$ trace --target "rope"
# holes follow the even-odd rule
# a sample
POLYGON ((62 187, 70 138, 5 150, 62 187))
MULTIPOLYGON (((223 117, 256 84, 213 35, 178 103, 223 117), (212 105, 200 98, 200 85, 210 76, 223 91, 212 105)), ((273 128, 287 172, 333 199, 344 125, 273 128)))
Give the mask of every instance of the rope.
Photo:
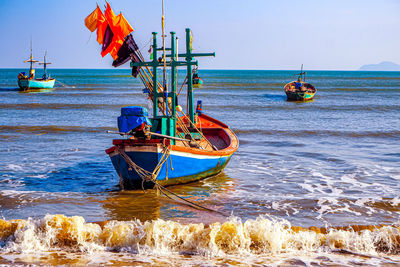
POLYGON ((59 83, 64 87, 68 87, 75 88, 75 86, 70 86, 63 83, 58 80, 55 81, 59 83))
POLYGON ((196 126, 187 116, 182 110, 181 112, 182 114, 186 119, 192 126, 201 136, 213 150, 218 150, 204 135, 201 130, 199 130, 196 126))
POLYGON ((159 184, 156 180, 161 169, 165 162, 167 168, 166 173, 166 179, 168 179, 167 174, 168 176, 168 157, 170 160, 171 167, 170 165, 171 170, 174 170, 172 166, 172 160, 170 155, 170 151, 169 147, 164 145, 163 150, 163 154, 159 162, 153 171, 153 172, 148 171, 134 163, 130 157, 122 150, 118 147, 116 147, 121 156, 123 157, 127 164, 134 168, 142 180, 142 188, 144 191, 144 182, 153 182, 157 189, 167 197, 172 200, 174 199, 167 194, 168 193, 185 202, 181 203, 198 209, 203 209, 208 211, 217 213, 227 217, 228 215, 224 213, 195 203, 186 199, 171 191, 159 184))
POLYGON ((172 195, 185 202, 187 203, 182 203, 189 206, 190 206, 194 208, 207 210, 208 211, 217 213, 227 217, 230 216, 222 212, 197 204, 184 198, 173 192, 162 186, 157 183, 155 183, 156 186, 160 192, 161 192, 170 199, 174 200, 173 199, 172 197, 168 196, 167 192, 172 195), (166 192, 163 191, 165 190, 166 192))
POLYGON ((162 157, 153 171, 153 172, 148 171, 134 163, 130 157, 124 151, 117 147, 117 150, 127 163, 129 165, 135 170, 143 181, 150 181, 155 182, 158 175, 161 169, 163 164, 167 161, 169 154, 169 150, 168 146, 164 146, 163 153, 162 157))
POLYGON ((185 84, 187 80, 187 76, 186 76, 184 81, 183 82, 181 87, 177 95, 178 98, 180 94, 183 88, 183 87, 185 84))
POLYGON ((149 43, 154 39, 150 38, 148 42, 144 45, 142 45, 142 47, 138 50, 143 50, 143 48, 147 47, 149 43))

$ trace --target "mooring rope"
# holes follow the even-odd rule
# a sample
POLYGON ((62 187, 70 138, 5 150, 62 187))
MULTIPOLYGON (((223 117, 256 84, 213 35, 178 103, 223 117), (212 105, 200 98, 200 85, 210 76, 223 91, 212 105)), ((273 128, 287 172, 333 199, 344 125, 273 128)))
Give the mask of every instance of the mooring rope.
MULTIPOLYGON (((157 178, 162 167, 165 162, 167 169, 168 169, 168 158, 170 158, 171 170, 173 170, 169 147, 164 145, 163 148, 163 154, 159 162, 153 171, 153 172, 148 171, 134 163, 130 157, 123 150, 116 146, 118 153, 123 157, 127 164, 131 166, 138 174, 142 181, 142 189, 144 190, 143 186, 144 182, 153 182, 157 189, 167 197, 172 200, 174 199, 167 194, 168 193, 185 202, 181 204, 184 204, 194 208, 201 209, 220 214, 224 216, 229 216, 222 212, 200 205, 188 200, 169 190, 161 185, 157 182, 157 178)), ((168 170, 166 172, 166 179, 168 179, 167 174, 168 174, 168 170)))
POLYGON ((58 80, 55 81, 59 83, 64 87, 76 88, 74 87, 76 86, 70 86, 63 83, 58 80))
POLYGON ((167 195, 169 194, 164 192, 164 190, 178 198, 183 201, 188 203, 182 203, 189 206, 190 206, 194 208, 207 210, 208 211, 217 213, 227 217, 230 216, 222 212, 197 204, 184 198, 173 192, 162 186, 156 182, 155 184, 158 189, 166 196, 171 199, 174 199, 167 195))

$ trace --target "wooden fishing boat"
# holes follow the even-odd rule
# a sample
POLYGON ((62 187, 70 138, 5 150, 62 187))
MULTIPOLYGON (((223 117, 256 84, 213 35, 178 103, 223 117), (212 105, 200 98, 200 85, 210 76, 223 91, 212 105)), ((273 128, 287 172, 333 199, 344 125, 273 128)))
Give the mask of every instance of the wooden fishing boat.
POLYGON ((51 76, 47 74, 46 69, 47 65, 52 63, 46 61, 46 57, 47 51, 45 54, 44 58, 44 62, 40 62, 36 60, 33 59, 32 46, 31 44, 31 52, 30 57, 29 59, 24 61, 24 63, 25 63, 29 62, 30 64, 29 76, 24 73, 26 72, 22 72, 18 74, 18 85, 22 90, 37 89, 49 89, 53 88, 55 83, 55 79, 50 77, 51 76), (44 75, 40 78, 35 78, 35 73, 34 64, 36 63, 39 62, 39 64, 44 66, 44 75))
MULTIPOLYGON (((223 170, 238 147, 238 139, 231 129, 226 125, 202 113, 198 118, 197 126, 202 126, 202 133, 205 137, 197 139, 199 145, 185 140, 176 140, 168 138, 160 138, 159 136, 146 140, 133 138, 125 139, 117 139, 113 140, 113 147, 106 150, 110 157, 113 165, 117 172, 120 178, 120 186, 125 189, 152 188, 155 182, 163 186, 176 185, 191 182, 215 175, 219 173, 223 170), (141 169, 148 171, 144 175, 140 174, 141 169), (207 139, 211 144, 204 140, 207 139), (176 141, 174 145, 172 141, 176 141)), ((185 122, 188 118, 184 116, 180 118, 185 122)), ((182 129, 178 128, 178 136, 182 129)))
POLYGON ((297 80, 286 84, 284 87, 284 90, 287 96, 287 100, 290 101, 307 101, 313 99, 313 98, 317 91, 315 87, 312 84, 305 82, 305 76, 306 72, 303 72, 303 65, 302 65, 300 74, 297 75, 299 75, 297 80))
POLYGON ((192 81, 193 79, 193 87, 195 88, 199 88, 203 85, 204 81, 202 79, 199 75, 196 67, 193 71, 193 75, 191 76, 193 76, 192 81))
MULTIPOLYGON (((201 100, 199 100, 195 111, 193 103, 193 88, 194 83, 192 67, 199 64, 193 58, 205 56, 215 56, 215 53, 192 53, 192 35, 190 29, 186 29, 186 52, 182 54, 178 53, 177 48, 178 38, 171 32, 171 47, 167 49, 165 44, 164 15, 162 15, 162 32, 163 44, 161 48, 157 48, 157 33, 153 31, 153 39, 151 61, 146 62, 131 35, 124 37, 125 42, 122 46, 131 61, 132 75, 138 75, 145 87, 144 91, 152 102, 153 106, 151 119, 146 108, 138 106, 130 106, 121 108, 121 115, 118 119, 118 132, 112 132, 126 137, 113 140, 113 146, 106 150, 119 177, 119 184, 122 189, 137 189, 176 185, 191 182, 218 174, 224 169, 239 145, 238 138, 227 125, 203 113, 201 100), (185 112, 178 103, 179 94, 177 90, 178 80, 176 75, 178 67, 185 67, 187 77, 182 83, 181 89, 186 85, 187 93, 184 98, 188 108, 185 112), (166 74, 166 67, 170 68, 170 81, 167 85, 166 74), (158 67, 163 69, 162 79, 159 79, 158 67)), ((92 32, 96 26, 96 20, 99 14, 98 8, 85 20, 85 24, 92 32)), ((119 58, 123 54, 120 50, 113 64, 117 62, 127 62, 119 58)), ((106 16, 111 14, 109 4, 107 4, 106 16)))

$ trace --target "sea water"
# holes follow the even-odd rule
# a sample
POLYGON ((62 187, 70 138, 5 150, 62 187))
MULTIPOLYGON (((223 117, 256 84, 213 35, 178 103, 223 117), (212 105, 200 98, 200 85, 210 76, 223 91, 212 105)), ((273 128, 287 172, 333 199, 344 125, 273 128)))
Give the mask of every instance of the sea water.
MULTIPOLYGON (((306 79, 318 89, 314 100, 307 102, 287 102, 283 89, 284 84, 295 79, 296 71, 239 71, 207 70, 199 71, 205 86, 194 91, 195 100, 203 100, 203 112, 229 125, 239 137, 240 146, 222 174, 198 182, 168 188, 173 192, 187 199, 225 214, 198 210, 166 197, 154 190, 119 191, 117 174, 105 152, 119 136, 105 132, 116 129, 120 108, 127 105, 139 105, 151 109, 151 104, 142 92, 143 86, 130 75, 130 70, 50 70, 58 82, 53 90, 21 92, 17 87, 17 69, 1 69, 0 77, 0 264, 109 265, 220 265, 235 266, 258 265, 317 265, 400 264, 400 100, 400 72, 386 72, 309 71, 306 79)), ((183 70, 179 75, 179 89, 184 78, 183 70)), ((179 104, 186 109, 185 94, 179 104)))

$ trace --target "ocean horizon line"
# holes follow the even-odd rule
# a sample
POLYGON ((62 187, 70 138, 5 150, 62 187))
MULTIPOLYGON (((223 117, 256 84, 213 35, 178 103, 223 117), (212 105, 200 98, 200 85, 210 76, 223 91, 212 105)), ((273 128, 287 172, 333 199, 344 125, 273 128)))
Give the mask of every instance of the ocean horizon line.
MULTIPOLYGON (((297 69, 202 69, 199 71, 300 71, 297 69)), ((337 71, 344 72, 400 72, 400 71, 390 70, 348 70, 338 69, 334 70, 326 69, 320 69, 316 70, 312 69, 308 69, 305 71, 320 72, 318 71, 329 72, 339 72, 337 71)), ((130 70, 130 68, 77 68, 51 68, 48 70, 130 70)), ((28 69, 25 67, 9 67, 11 68, 4 67, 0 67, 0 70, 15 70, 28 69)), ((39 68, 35 68, 37 69, 41 69, 40 66, 39 68)))

